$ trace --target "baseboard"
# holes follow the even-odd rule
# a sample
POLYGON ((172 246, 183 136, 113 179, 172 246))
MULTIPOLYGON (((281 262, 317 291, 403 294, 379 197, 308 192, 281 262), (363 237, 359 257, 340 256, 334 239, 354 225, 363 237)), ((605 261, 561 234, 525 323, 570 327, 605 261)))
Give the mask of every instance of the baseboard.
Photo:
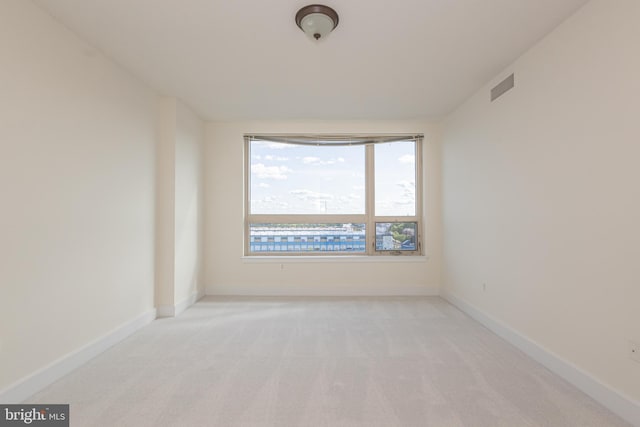
POLYGON ((203 295, 202 295, 198 292, 194 292, 187 298, 175 305, 175 316, 179 315, 192 305, 196 303, 203 295))
POLYGON ((591 375, 569 362, 556 355, 505 324, 495 319, 463 300, 445 291, 440 295, 449 302, 508 342, 522 351, 530 357, 567 381, 619 416, 635 426, 640 427, 640 403, 639 403, 602 383, 591 375))
POLYGON ((79 367, 111 347, 150 323, 156 318, 156 310, 150 310, 113 330, 101 337, 66 355, 0 391, 0 401, 4 404, 17 404, 23 402, 33 395, 79 367))
POLYGON ((157 318, 175 317, 179 315, 205 295, 203 292, 198 291, 191 294, 191 295, 180 302, 174 305, 162 305, 157 307, 157 318))
POLYGON ((240 285, 234 284, 235 285, 216 284, 218 285, 206 287, 206 295, 213 296, 290 296, 295 297, 299 296, 338 297, 363 296, 439 296, 440 292, 438 286, 412 285, 381 285, 379 286, 373 285, 358 286, 341 284, 326 284, 322 286, 309 286, 302 284, 294 286, 292 285, 272 285, 258 284, 250 285, 244 284, 240 285))

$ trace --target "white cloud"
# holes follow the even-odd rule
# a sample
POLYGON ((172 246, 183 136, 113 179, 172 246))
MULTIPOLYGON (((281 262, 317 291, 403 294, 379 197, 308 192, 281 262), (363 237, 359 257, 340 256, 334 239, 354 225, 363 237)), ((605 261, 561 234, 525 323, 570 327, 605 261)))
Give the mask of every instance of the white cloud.
POLYGON ((379 215, 411 215, 414 213, 415 203, 415 181, 403 180, 395 183, 395 186, 400 188, 400 191, 395 191, 384 198, 376 199, 376 213, 380 212, 379 215))
POLYGON ((290 206, 288 202, 280 200, 276 197, 270 196, 266 196, 260 199, 252 199, 251 202, 252 211, 261 212, 259 213, 275 212, 273 211, 285 213, 290 206))
POLYGON ((404 180, 396 183, 396 186, 401 188, 403 190, 395 196, 388 207, 391 208, 394 206, 409 206, 415 204, 415 182, 411 181, 404 180))
POLYGON ((302 162, 305 164, 309 164, 320 163, 320 158, 316 157, 307 156, 307 157, 302 158, 302 162))
POLYGON ((405 164, 414 164, 415 162, 415 155, 411 154, 406 154, 397 159, 399 162, 405 164))
POLYGON ((336 159, 324 160, 318 157, 311 156, 307 156, 302 158, 302 162, 305 164, 322 165, 334 165, 338 163, 341 163, 345 162, 345 159, 341 157, 336 159))
POLYGON ((416 200, 415 199, 415 183, 411 181, 408 181, 404 180, 399 182, 398 181, 395 185, 401 188, 402 188, 402 192, 401 197, 404 199, 408 199, 412 201, 416 200))
POLYGON ((276 161, 288 161, 289 159, 290 158, 280 156, 266 155, 265 158, 265 160, 276 161))
POLYGON ((300 189, 298 190, 293 190, 289 192, 292 196, 302 201, 306 204, 310 204, 315 206, 316 210, 326 212, 333 204, 328 202, 332 202, 336 198, 330 194, 316 192, 306 189, 300 189))
POLYGON ((271 186, 269 184, 265 183, 260 183, 259 182, 258 187, 263 188, 270 188, 271 186))
POLYGON ((412 205, 414 204, 414 200, 410 199, 402 199, 392 202, 396 205, 401 206, 405 206, 412 205))
POLYGON ((261 163, 251 165, 251 169, 252 175, 254 175, 261 179, 285 180, 288 178, 287 174, 293 172, 292 170, 285 166, 266 166, 261 163))
POLYGON ((308 201, 322 201, 333 200, 334 196, 330 194, 322 193, 315 192, 307 189, 300 189, 298 190, 293 190, 288 192, 293 196, 301 200, 308 201))
POLYGON ((396 182, 396 186, 400 187, 404 189, 408 189, 415 190, 415 184, 413 181, 403 180, 401 181, 396 182))

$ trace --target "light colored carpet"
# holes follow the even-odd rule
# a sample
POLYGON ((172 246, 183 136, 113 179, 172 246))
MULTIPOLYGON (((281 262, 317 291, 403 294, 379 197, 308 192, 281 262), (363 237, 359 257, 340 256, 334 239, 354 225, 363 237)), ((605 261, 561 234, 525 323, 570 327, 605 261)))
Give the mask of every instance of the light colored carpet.
POLYGON ((177 318, 158 320, 30 399, 29 403, 71 403, 71 426, 377 426, 489 427, 550 426, 629 426, 625 422, 438 297, 343 298, 219 298, 206 297, 177 318))

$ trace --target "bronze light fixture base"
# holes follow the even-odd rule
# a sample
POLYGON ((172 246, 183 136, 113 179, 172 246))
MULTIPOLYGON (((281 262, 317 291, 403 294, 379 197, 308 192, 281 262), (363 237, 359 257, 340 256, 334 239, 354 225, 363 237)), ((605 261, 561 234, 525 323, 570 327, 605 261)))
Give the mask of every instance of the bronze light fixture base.
POLYGON ((328 6, 316 4, 312 4, 302 8, 296 13, 295 20, 298 27, 308 35, 316 40, 318 40, 324 37, 334 29, 336 28, 339 22, 339 17, 336 11, 328 6))

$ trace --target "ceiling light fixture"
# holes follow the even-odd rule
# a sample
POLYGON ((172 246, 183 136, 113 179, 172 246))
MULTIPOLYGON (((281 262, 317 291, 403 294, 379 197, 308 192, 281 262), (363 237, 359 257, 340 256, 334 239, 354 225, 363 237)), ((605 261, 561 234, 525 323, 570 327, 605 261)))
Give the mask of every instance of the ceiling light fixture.
POLYGON ((328 6, 313 4, 301 8, 297 13, 295 19, 297 25, 311 38, 318 40, 327 36, 331 31, 337 27, 339 20, 337 12, 328 6))

